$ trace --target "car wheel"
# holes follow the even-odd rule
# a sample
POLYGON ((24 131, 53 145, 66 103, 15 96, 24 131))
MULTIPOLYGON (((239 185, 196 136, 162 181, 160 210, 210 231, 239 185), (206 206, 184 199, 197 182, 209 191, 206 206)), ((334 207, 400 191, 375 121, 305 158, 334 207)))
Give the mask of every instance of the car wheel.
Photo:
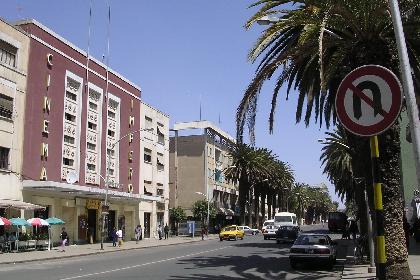
POLYGON ((220 238, 220 241, 223 241, 223 238, 220 238))
POLYGON ((281 244, 281 241, 280 240, 276 240, 277 245, 278 244, 281 244))
POLYGON ((290 260, 290 264, 293 269, 296 269, 297 265, 297 262, 294 260, 290 260))
POLYGON ((267 238, 268 237, 264 236, 264 240, 267 240, 267 238))

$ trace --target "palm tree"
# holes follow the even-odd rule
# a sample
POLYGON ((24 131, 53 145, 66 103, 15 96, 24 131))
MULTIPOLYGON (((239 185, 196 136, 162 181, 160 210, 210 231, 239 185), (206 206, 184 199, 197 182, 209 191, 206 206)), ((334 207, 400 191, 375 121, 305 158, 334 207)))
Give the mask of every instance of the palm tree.
MULTIPOLYGON (((327 126, 336 122, 336 117, 334 105, 335 94, 341 81, 351 70, 366 64, 378 64, 390 69, 395 73, 399 73, 398 65, 398 57, 391 18, 388 9, 387 1, 381 0, 362 1, 358 0, 299 0, 295 1, 285 0, 260 0, 251 6, 260 6, 260 10, 245 23, 248 29, 262 16, 278 15, 280 20, 268 26, 249 53, 249 58, 253 63, 260 59, 255 76, 245 92, 237 111, 237 139, 241 142, 245 124, 248 124, 251 143, 254 142, 254 127, 258 96, 264 82, 276 75, 276 79, 272 100, 272 109, 269 117, 270 131, 272 131, 277 97, 283 85, 287 85, 286 100, 293 87, 298 94, 296 121, 299 122, 304 117, 305 124, 309 125, 312 115, 320 127, 324 121, 327 126)), ((383 192, 387 262, 387 274, 389 278, 411 279, 404 242, 402 225, 403 209, 400 187, 399 159, 399 125, 398 122, 379 138, 381 155, 380 168, 384 185, 383 192)), ((420 38, 418 34, 420 26, 420 15, 419 2, 415 0, 401 0, 402 17, 415 85, 418 92, 420 84, 420 38)), ((350 136, 350 147, 356 147, 358 142, 367 143, 366 139, 350 136)))
POLYGON ((233 168, 225 170, 225 178, 230 181, 239 182, 239 201, 241 224, 245 224, 245 209, 246 201, 249 197, 250 189, 252 192, 252 186, 256 183, 262 181, 270 175, 270 166, 268 163, 268 157, 267 150, 259 148, 257 149, 245 144, 236 144, 230 152, 231 161, 233 168))

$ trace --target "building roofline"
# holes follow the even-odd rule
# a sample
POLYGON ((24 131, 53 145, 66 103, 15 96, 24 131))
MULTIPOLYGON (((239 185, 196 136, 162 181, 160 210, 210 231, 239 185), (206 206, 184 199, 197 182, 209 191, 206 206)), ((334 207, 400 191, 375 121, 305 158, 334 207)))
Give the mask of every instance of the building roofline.
POLYGON ((141 104, 146 106, 155 111, 168 118, 168 119, 170 118, 169 114, 163 112, 147 103, 142 100, 141 99, 141 104))
POLYGON ((24 30, 18 26, 14 26, 16 25, 10 23, 4 19, 5 18, 0 17, 0 21, 1 21, 12 28, 26 36, 29 37, 29 34, 24 30))
MULTIPOLYGON (((33 24, 40 28, 49 34, 54 37, 81 54, 86 57, 87 57, 87 52, 81 49, 72 43, 50 29, 41 23, 34 19, 27 19, 23 20, 20 20, 16 22, 13 23, 13 25, 18 26, 26 24, 33 24)), ((140 86, 132 82, 119 73, 112 69, 108 67, 109 72, 113 74, 125 82, 126 82, 141 92, 141 90, 140 86)), ((99 61, 94 57, 89 56, 89 59, 105 69, 107 68, 107 66, 103 63, 99 61)))
POLYGON ((236 140, 226 132, 222 130, 211 122, 209 121, 204 120, 202 121, 182 122, 175 123, 174 126, 173 130, 177 131, 181 130, 194 129, 203 129, 210 128, 223 137, 236 144, 236 140))

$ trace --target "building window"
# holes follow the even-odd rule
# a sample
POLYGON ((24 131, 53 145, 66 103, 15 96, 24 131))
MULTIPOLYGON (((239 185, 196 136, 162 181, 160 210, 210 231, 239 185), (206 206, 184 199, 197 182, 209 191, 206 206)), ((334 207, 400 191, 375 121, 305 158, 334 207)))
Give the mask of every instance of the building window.
POLYGON ((113 157, 115 154, 115 150, 107 149, 107 153, 108 155, 113 157))
POLYGON ((66 158, 63 158, 63 164, 67 166, 73 166, 74 162, 74 160, 66 158))
POLYGON ((116 113, 112 111, 108 110, 108 117, 112 119, 115 119, 116 117, 116 113))
POLYGON ((145 147, 144 152, 144 162, 147 163, 152 163, 152 159, 151 152, 153 152, 149 149, 146 149, 145 147))
POLYGON ((76 101, 77 99, 77 95, 71 92, 67 91, 66 92, 66 97, 71 100, 76 101))
POLYGON ((87 145, 87 149, 94 151, 96 150, 96 145, 92 143, 89 143, 88 141, 87 145))
POLYGON ((93 103, 94 102, 89 101, 89 108, 92 110, 96 111, 97 109, 97 104, 93 103))
POLYGON ((164 169, 164 165, 163 154, 159 153, 157 155, 157 170, 159 171, 163 171, 164 169))
POLYGON ((97 125, 91 122, 88 122, 88 128, 92 130, 96 131, 97 125))
POLYGON ((76 116, 74 116, 68 113, 65 113, 65 119, 68 121, 75 122, 76 120, 76 116))
POLYGON ((151 118, 147 116, 145 116, 145 123, 146 129, 150 129, 153 128, 153 122, 152 118, 151 118))
POLYGON ((96 170, 96 166, 93 164, 87 164, 87 169, 90 171, 95 171, 96 170))
POLYGON ((159 188, 157 188, 157 195, 159 196, 163 196, 164 194, 164 190, 159 188))
POLYGON ((9 148, 0 147, 0 169, 9 169, 9 148))
POLYGON ((5 42, 0 40, 0 60, 1 62, 13 67, 16 67, 16 62, 17 48, 5 42))
POLYGON ((0 116, 8 119, 12 119, 13 111, 13 98, 10 97, 2 94, 0 94, 0 116))
POLYGON ((115 137, 115 131, 113 131, 109 129, 108 130, 108 136, 113 137, 115 137))
POLYGON ((166 144, 165 143, 165 137, 163 131, 163 124, 158 123, 157 129, 158 139, 158 143, 162 145, 166 144))
POLYGON ((75 138, 70 136, 64 135, 64 142, 70 144, 74 144, 75 142, 75 138))
POLYGON ((109 171, 109 175, 113 176, 114 174, 114 169, 111 169, 110 167, 109 171))

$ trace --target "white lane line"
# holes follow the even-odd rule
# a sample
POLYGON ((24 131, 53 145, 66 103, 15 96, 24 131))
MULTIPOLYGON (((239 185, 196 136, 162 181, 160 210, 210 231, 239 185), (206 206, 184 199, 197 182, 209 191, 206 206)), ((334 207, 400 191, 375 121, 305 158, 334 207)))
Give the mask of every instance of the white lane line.
POLYGON ((115 272, 134 268, 141 267, 154 264, 165 262, 178 259, 197 255, 216 251, 224 249, 231 247, 232 246, 226 246, 220 248, 209 250, 198 252, 180 256, 164 259, 162 260, 145 263, 132 266, 125 267, 99 272, 87 274, 82 275, 58 279, 61 280, 66 280, 77 279, 92 276, 98 275, 115 272))

